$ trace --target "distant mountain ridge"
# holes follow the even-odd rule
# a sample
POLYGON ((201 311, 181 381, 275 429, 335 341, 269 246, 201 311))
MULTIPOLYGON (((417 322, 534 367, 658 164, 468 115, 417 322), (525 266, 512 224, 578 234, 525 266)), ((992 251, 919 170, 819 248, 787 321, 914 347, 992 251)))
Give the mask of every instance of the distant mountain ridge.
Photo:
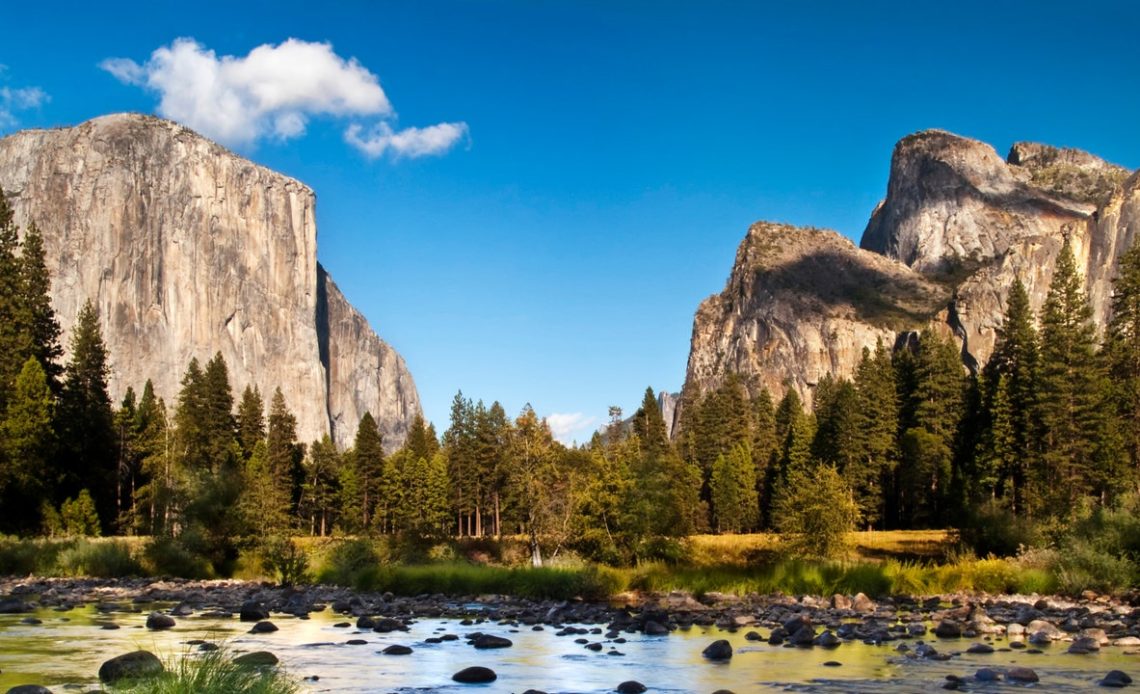
POLYGON ((183 373, 192 356, 204 362, 220 351, 227 363, 236 395, 248 384, 258 386, 266 397, 279 386, 298 421, 298 435, 307 442, 329 432, 342 448, 351 441, 360 417, 369 410, 380 425, 388 450, 400 446, 412 419, 421 412, 418 392, 402 357, 374 333, 363 316, 348 303, 316 259, 315 193, 302 183, 248 161, 176 123, 140 114, 118 114, 97 118, 71 128, 22 131, 0 139, 0 183, 22 226, 34 221, 44 235, 47 265, 52 277, 52 299, 66 336, 82 303, 90 297, 99 310, 111 360, 110 396, 118 400, 129 385, 139 390, 148 377, 169 406, 175 402, 183 373))
POLYGON ((1019 276, 1029 291, 1032 307, 1040 312, 1051 280, 1054 263, 1066 234, 1071 240, 1098 327, 1108 320, 1111 286, 1119 259, 1140 230, 1140 175, 1084 152, 1033 143, 1016 143, 1005 160, 984 143, 935 129, 903 138, 894 148, 886 197, 872 213, 858 248, 837 233, 764 222, 753 224, 741 245, 724 291, 703 301, 695 315, 684 390, 686 396, 700 395, 718 386, 729 373, 743 374, 753 391, 766 386, 778 399, 788 383, 810 404, 814 387, 825 374, 851 377, 865 347, 873 348, 879 339, 889 346, 928 326, 953 335, 961 346, 963 363, 973 369, 990 358, 1013 280, 1019 276))

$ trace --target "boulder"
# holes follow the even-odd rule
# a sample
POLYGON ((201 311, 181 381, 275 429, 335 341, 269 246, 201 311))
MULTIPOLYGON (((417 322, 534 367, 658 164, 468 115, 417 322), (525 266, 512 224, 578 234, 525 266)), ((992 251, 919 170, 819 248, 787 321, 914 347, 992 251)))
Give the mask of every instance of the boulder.
POLYGON ((279 659, 273 653, 265 651, 257 651, 237 656, 233 661, 236 665, 250 667, 264 667, 278 665, 279 659))
POLYGON ((958 638, 962 636, 963 628, 962 624, 956 620, 944 619, 939 622, 934 631, 935 635, 941 638, 958 638))
POLYGON ((112 684, 125 680, 151 677, 164 673, 164 668, 160 660, 154 654, 144 650, 139 650, 134 652, 121 655, 106 661, 101 665, 98 674, 100 680, 105 683, 112 684))
POLYGON ((482 634, 473 641, 472 645, 477 649, 492 649, 507 648, 512 646, 513 642, 508 639, 488 634, 482 634))
POLYGON ((1035 671, 1026 667, 1013 667, 1006 670, 1005 676, 1008 681, 1026 683, 1035 683, 1039 681, 1039 678, 1035 671))
POLYGON ((267 608, 261 602, 251 600, 244 602, 241 606, 239 615, 242 622, 253 622, 268 619, 270 614, 267 608))
POLYGON ((253 626, 248 632, 252 634, 257 634, 272 633, 278 631, 279 629, 275 624, 269 621, 259 621, 253 625, 253 626))
POLYGON ((28 684, 18 685, 7 690, 6 694, 53 694, 51 690, 40 685, 28 684))
POLYGON ((147 629, 156 630, 163 630, 173 628, 176 624, 175 620, 170 616, 162 613, 154 612, 147 617, 145 625, 147 629))
POLYGON ((731 660, 733 653, 733 649, 729 641, 722 639, 714 642, 705 648, 702 652, 703 657, 710 660, 721 661, 731 660))
POLYGON ((1128 686, 1132 683, 1132 678, 1125 673, 1119 670, 1114 670, 1107 673, 1105 677, 1097 683, 1099 686, 1113 688, 1120 688, 1128 686))
POLYGON ((386 655, 410 655, 413 651, 413 649, 405 645, 397 644, 392 644, 383 649, 381 652, 386 655))
POLYGON ((453 681, 461 683, 470 683, 472 684, 494 682, 497 678, 496 673, 489 668, 480 666, 472 666, 456 672, 452 677, 453 681))
POLYGON ((647 691, 648 688, 643 684, 635 680, 631 680, 620 683, 616 688, 616 691, 620 694, 641 694, 647 691))

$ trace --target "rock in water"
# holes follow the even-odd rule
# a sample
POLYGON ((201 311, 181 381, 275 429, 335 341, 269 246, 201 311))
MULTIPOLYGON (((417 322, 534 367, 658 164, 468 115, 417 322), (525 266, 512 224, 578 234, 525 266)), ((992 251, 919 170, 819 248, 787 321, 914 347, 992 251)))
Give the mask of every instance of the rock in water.
POLYGON ((386 655, 408 655, 412 653, 413 649, 405 645, 397 644, 392 644, 383 649, 382 653, 386 655))
POLYGON ((249 633, 254 634, 274 633, 280 629, 276 625, 268 621, 258 621, 249 631, 249 633))
POLYGON ((112 658, 104 662, 101 666, 98 673, 100 681, 109 684, 114 684, 124 680, 135 679, 155 676, 164 673, 164 668, 160 660, 151 652, 140 650, 112 658))
POLYGON ((616 687, 616 691, 620 694, 641 694, 647 691, 648 688, 643 684, 634 680, 633 680, 623 682, 616 687))
POLYGON ((100 312, 103 336, 115 366, 110 376, 109 393, 116 402, 126 390, 152 378, 157 395, 173 403, 190 356, 204 360, 221 351, 236 393, 248 385, 278 384, 297 421, 298 439, 309 442, 329 432, 342 448, 350 443, 361 415, 367 410, 377 419, 386 449, 399 448, 420 405, 415 385, 401 357, 373 333, 366 320, 346 301, 317 260, 314 193, 300 182, 256 165, 175 123, 135 113, 100 117, 71 128, 23 131, 0 139, 0 186, 9 198, 20 226, 35 222, 44 235, 47 266, 52 276, 52 302, 67 337, 80 307, 89 297, 100 312))
POLYGON ((494 649, 511 647, 514 644, 508 639, 488 634, 483 634, 474 640, 472 645, 477 649, 494 649))
POLYGON ((1005 674, 1006 679, 1013 682, 1034 683, 1038 682, 1039 678, 1035 671, 1029 668, 1023 667, 1012 667, 1007 670, 1005 674))
POLYGON ((1132 678, 1121 670, 1114 670, 1107 673, 1105 677, 1098 682, 1099 686, 1111 688, 1122 688, 1132 684, 1132 678))
POLYGON ((702 652, 703 657, 710 660, 722 661, 731 659, 733 655, 733 649, 729 641, 722 639, 714 642, 705 648, 702 652))
POLYGON ((257 621, 268 619, 270 615, 268 610, 262 603, 251 600, 243 603, 239 612, 240 621, 246 622, 257 621))
POLYGON ((279 659, 273 653, 265 651, 257 651, 237 656, 233 661, 236 665, 250 667, 266 667, 278 665, 279 659))
POLYGON ((51 690, 40 685, 26 684, 24 685, 19 685, 8 689, 6 694, 53 694, 51 690))
POLYGON ((150 614, 147 618, 145 625, 147 629, 156 630, 163 630, 173 628, 176 624, 175 620, 168 615, 156 612, 150 614))
POLYGON ((455 673, 452 677, 453 681, 461 683, 486 683, 495 681, 497 677, 496 673, 492 670, 488 668, 480 666, 472 666, 455 673))

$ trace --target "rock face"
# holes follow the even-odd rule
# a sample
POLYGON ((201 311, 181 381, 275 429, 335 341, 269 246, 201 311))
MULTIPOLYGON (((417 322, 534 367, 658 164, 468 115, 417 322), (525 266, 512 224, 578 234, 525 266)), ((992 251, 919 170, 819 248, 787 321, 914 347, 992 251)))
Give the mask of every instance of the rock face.
POLYGON ((723 293, 702 301, 695 318, 685 387, 703 393, 718 386, 729 372, 755 377, 747 383, 754 392, 766 386, 778 399, 789 382, 810 403, 813 386, 827 373, 851 377, 865 346, 873 348, 879 340, 892 347, 899 331, 919 329, 949 301, 949 290, 896 261, 858 248, 836 232, 762 222, 752 226, 738 251, 733 269, 723 293))
POLYGON ((0 139, 0 182, 22 226, 34 221, 44 234, 48 268, 53 277, 53 302, 64 331, 64 343, 80 307, 89 297, 100 311, 103 331, 111 357, 110 395, 118 400, 129 385, 139 390, 148 377, 169 406, 175 402, 183 372, 192 356, 204 362, 218 352, 226 359, 235 393, 256 384, 266 398, 279 386, 298 421, 298 435, 306 442, 330 432, 341 446, 352 439, 360 414, 370 410, 384 429, 386 447, 398 446, 412 417, 420 411, 417 392, 401 358, 369 329, 366 322, 343 298, 316 260, 315 195, 299 182, 249 162, 177 124, 147 116, 123 114, 98 118, 72 128, 25 131, 0 139))
POLYGON ((971 370, 988 361, 1012 285, 1017 277, 1026 285, 1035 312, 1044 305, 1057 255, 1066 236, 1070 238, 1097 324, 1102 327, 1109 318, 1112 282, 1119 259, 1140 230, 1140 176, 1081 151, 1030 143, 1015 143, 1005 161, 987 144, 941 131, 925 131, 903 138, 894 149, 886 199, 874 209, 858 250, 835 233, 764 223, 754 225, 741 245, 725 291, 702 302, 695 317, 685 393, 705 393, 732 371, 750 377, 753 391, 764 385, 778 398, 788 382, 810 403, 812 387, 825 373, 850 377, 863 349, 881 339, 890 346, 910 331, 930 326, 953 334, 961 345, 963 362, 971 370))

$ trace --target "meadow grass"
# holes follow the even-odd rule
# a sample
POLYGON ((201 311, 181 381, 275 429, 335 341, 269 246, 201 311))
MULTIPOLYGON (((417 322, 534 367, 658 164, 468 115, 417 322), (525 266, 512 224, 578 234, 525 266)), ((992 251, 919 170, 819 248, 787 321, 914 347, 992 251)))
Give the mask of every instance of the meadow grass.
POLYGON ((233 662, 233 655, 225 647, 217 650, 198 654, 184 653, 180 658, 166 664, 167 671, 159 676, 133 681, 122 686, 111 687, 110 691, 120 694, 295 694, 300 691, 299 685, 283 672, 274 667, 254 667, 238 665, 233 662))

